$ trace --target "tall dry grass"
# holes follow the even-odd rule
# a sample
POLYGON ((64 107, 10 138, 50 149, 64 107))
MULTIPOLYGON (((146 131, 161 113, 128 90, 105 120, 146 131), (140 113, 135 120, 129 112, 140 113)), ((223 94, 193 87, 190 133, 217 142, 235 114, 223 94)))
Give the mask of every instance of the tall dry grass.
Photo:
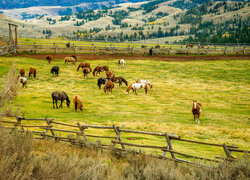
POLYGON ((189 166, 175 163, 171 161, 157 159, 151 156, 146 155, 142 153, 138 155, 138 154, 132 152, 124 153, 123 155, 108 151, 104 151, 91 148, 80 149, 63 143, 44 140, 34 140, 29 132, 21 132, 0 127, 0 179, 140 179, 144 180, 151 179, 232 179, 246 179, 250 178, 250 173, 249 156, 246 155, 234 162, 223 162, 218 165, 202 166, 189 166))

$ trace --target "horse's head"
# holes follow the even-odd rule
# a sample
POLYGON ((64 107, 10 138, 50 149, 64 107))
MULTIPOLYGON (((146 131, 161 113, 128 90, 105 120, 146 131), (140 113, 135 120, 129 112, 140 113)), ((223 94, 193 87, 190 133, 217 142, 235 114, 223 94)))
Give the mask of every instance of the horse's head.
POLYGON ((194 109, 196 109, 197 101, 198 100, 193 100, 193 105, 194 109))
POLYGON ((132 84, 130 84, 127 89, 126 91, 126 95, 128 95, 131 88, 132 88, 132 84))
POLYGON ((83 111, 83 105, 81 103, 80 108, 80 110, 83 111))
POLYGON ((68 108, 69 108, 70 104, 70 99, 69 101, 68 99, 66 103, 68 108))

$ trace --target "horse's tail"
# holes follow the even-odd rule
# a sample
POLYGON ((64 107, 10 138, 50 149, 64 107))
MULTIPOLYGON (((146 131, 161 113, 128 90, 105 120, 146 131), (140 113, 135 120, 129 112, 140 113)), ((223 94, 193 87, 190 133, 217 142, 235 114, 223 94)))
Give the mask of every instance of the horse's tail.
POLYGON ((145 86, 145 93, 147 96, 148 87, 146 83, 145 86))
POLYGON ((34 69, 34 78, 36 78, 36 69, 34 69))
POLYGON ((75 101, 75 111, 77 111, 77 98, 75 101))
POLYGON ((95 75, 95 73, 97 68, 94 69, 92 74, 93 74, 94 77, 95 75))

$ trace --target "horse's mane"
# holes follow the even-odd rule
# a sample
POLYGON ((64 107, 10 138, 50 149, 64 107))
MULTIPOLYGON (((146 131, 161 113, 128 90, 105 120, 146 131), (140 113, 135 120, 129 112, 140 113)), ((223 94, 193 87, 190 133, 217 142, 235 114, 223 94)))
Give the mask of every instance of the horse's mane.
POLYGON ((122 81, 126 84, 126 87, 128 85, 127 81, 122 77, 120 77, 122 81))
POLYGON ((95 66, 95 69, 93 71, 93 75, 94 77, 95 73, 99 67, 98 65, 96 68, 95 66))
POLYGON ((63 91, 60 93, 62 93, 66 96, 66 100, 69 101, 69 98, 67 94, 63 91))
POLYGON ((128 92, 131 88, 133 83, 131 83, 128 87, 126 91, 128 92))
POLYGON ((78 72, 80 68, 82 63, 80 64, 79 64, 78 68, 77 66, 77 70, 78 72))

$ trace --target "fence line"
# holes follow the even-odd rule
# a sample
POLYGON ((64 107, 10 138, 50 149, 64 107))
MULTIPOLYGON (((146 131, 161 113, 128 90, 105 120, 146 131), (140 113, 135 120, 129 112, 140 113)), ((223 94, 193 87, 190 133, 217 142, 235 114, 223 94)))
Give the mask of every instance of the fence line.
MULTIPOLYGON (((82 137, 85 141, 89 141, 88 137, 95 138, 102 138, 110 140, 108 144, 101 143, 102 147, 110 146, 111 145, 114 149, 119 144, 123 150, 126 150, 126 147, 148 148, 161 150, 163 154, 158 157, 165 157, 167 152, 171 153, 172 160, 179 162, 191 162, 184 159, 176 158, 176 155, 180 155, 185 157, 203 160, 207 161, 220 162, 219 160, 207 158, 208 157, 200 157, 180 152, 174 150, 172 144, 172 140, 206 145, 209 146, 213 146, 222 147, 226 155, 226 158, 220 157, 216 157, 219 159, 233 160, 232 152, 249 153, 250 151, 241 149, 234 145, 219 144, 203 142, 185 139, 183 139, 179 136, 172 134, 165 133, 159 132, 151 132, 132 130, 128 129, 124 129, 124 125, 121 127, 114 125, 110 126, 106 126, 88 125, 89 124, 81 125, 80 123, 76 123, 77 125, 68 124, 55 121, 55 119, 41 118, 32 118, 16 117, 16 122, 13 121, 1 120, 0 121, 6 128, 12 128, 14 129, 19 127, 23 130, 27 129, 28 130, 32 129, 31 131, 35 136, 36 139, 40 139, 51 138, 56 141, 60 141, 69 142, 73 144, 77 144, 77 140, 82 137), (151 145, 139 144, 123 142, 122 137, 123 133, 131 133, 144 134, 154 136, 160 136, 165 137, 166 142, 166 146, 151 145), (85 132, 87 128, 99 129, 98 134, 100 129, 114 132, 116 136, 106 136, 89 134, 85 132), (57 136, 55 132, 60 132, 68 136, 57 136), (54 127, 54 125, 66 127, 71 129, 62 129, 59 127, 54 127), (21 124, 26 121, 30 121, 29 125, 21 124), (46 125, 40 125, 40 121, 46 122, 46 125), (6 126, 4 124, 13 124, 14 127, 6 126), (32 121, 37 124, 30 124, 30 123, 32 121), (76 135, 74 138, 71 133, 76 135)), ((83 146, 84 142, 82 142, 78 145, 83 146)))
POLYGON ((239 54, 250 54, 250 46, 215 46, 217 45, 209 46, 193 46, 193 47, 182 45, 157 45, 153 47, 146 45, 141 45, 135 44, 137 45, 113 44, 94 44, 78 45, 74 44, 70 47, 67 47, 66 44, 60 43, 54 43, 50 45, 38 44, 34 42, 33 44, 18 44, 16 48, 17 52, 21 53, 25 52, 42 53, 75 53, 73 54, 82 53, 105 54, 149 54, 149 50, 153 48, 153 55, 173 55, 177 54, 190 55, 216 55, 239 54))

